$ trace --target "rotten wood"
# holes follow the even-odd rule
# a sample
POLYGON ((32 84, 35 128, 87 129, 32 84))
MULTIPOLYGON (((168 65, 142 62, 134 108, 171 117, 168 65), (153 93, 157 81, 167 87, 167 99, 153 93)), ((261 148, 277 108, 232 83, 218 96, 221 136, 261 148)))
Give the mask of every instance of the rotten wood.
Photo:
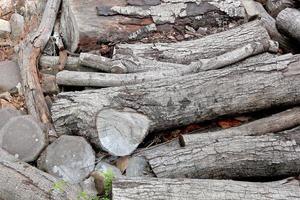
POLYGON ((40 83, 37 66, 39 56, 46 45, 51 35, 55 22, 58 11, 60 6, 61 0, 48 0, 38 29, 36 30, 32 27, 33 33, 29 34, 25 41, 21 44, 18 60, 21 72, 22 82, 26 103, 27 109, 30 114, 45 126, 46 129, 49 130, 49 135, 56 136, 55 131, 53 127, 51 117, 43 93, 40 83))
MULTIPOLYGON (((68 50, 73 52, 79 49, 86 52, 100 47, 96 43, 103 43, 121 41, 125 42, 134 38, 138 39, 141 37, 132 37, 139 33, 144 32, 146 37, 148 34, 144 31, 148 27, 154 24, 157 26, 161 25, 175 31, 174 27, 183 27, 188 23, 193 25, 195 29, 201 26, 213 28, 220 27, 221 20, 224 24, 237 21, 244 17, 244 10, 240 0, 227 1, 215 0, 189 1, 184 0, 170 1, 162 1, 154 3, 146 1, 132 4, 127 4, 127 0, 89 0, 85 1, 69 0, 63 1, 61 23, 63 38, 68 50)), ((163 32, 163 28, 157 27, 157 31, 163 32)))
POLYGON ((283 199, 288 200, 292 200, 300 198, 299 182, 295 180, 287 183, 288 179, 272 182, 267 182, 263 183, 259 182, 247 182, 228 180, 213 180, 203 179, 199 180, 195 179, 168 179, 146 178, 125 178, 114 180, 112 188, 113 200, 137 200, 141 199, 146 200, 156 200, 165 199, 180 200, 184 199, 195 200, 204 200, 208 199, 213 200, 240 200, 241 198, 245 200, 267 200, 271 199, 275 200, 279 200, 283 199))
POLYGON ((59 183, 59 179, 48 174, 24 162, 18 160, 13 156, 8 153, 2 149, 0 149, 0 199, 11 200, 21 199, 50 200, 72 200, 76 199, 81 190, 79 186, 75 185, 71 185, 68 183, 63 184, 61 190, 57 189, 54 187, 56 183, 59 183))
MULTIPOLYGON (((146 116, 151 121, 146 131, 160 130, 188 124, 212 119, 220 116, 241 113, 250 112, 269 108, 273 106, 290 105, 294 105, 300 102, 299 77, 299 56, 294 56, 289 54, 260 62, 246 65, 208 71, 180 77, 171 78, 164 80, 129 86, 106 88, 99 90, 87 90, 89 91, 63 93, 59 94, 58 99, 52 106, 52 115, 56 129, 59 134, 80 134, 85 136, 90 139, 95 139, 99 137, 95 125, 96 116, 108 109, 113 110, 116 115, 126 112, 126 107, 146 116)), ((126 125, 119 120, 119 125, 124 127, 120 129, 116 126, 116 131, 123 130, 126 125)), ((101 132, 100 135, 105 136, 109 132, 101 132)), ((138 130, 133 127, 129 129, 133 131, 138 130)), ((97 120, 101 125, 101 120, 97 120)), ((128 115, 132 115, 129 111, 128 115)))

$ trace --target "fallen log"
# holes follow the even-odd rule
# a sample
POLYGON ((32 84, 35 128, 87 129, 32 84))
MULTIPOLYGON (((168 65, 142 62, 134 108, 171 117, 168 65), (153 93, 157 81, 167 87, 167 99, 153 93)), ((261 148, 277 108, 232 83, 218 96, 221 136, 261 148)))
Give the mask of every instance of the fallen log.
MULTIPOLYGON (((54 75, 58 73, 60 71, 59 66, 61 64, 58 56, 41 56, 39 60, 39 68, 42 73, 52 74, 54 75)), ((94 72, 99 71, 88 67, 82 66, 79 63, 79 58, 77 57, 73 57, 69 56, 66 61, 64 69, 66 70, 73 71, 92 72, 94 72)))
POLYGON ((249 19, 253 19, 260 18, 264 27, 266 28, 269 34, 272 39, 279 42, 281 48, 285 50, 286 52, 290 52, 297 48, 297 45, 296 47, 293 41, 292 41, 288 38, 284 36, 279 33, 276 27, 276 20, 272 17, 269 14, 265 9, 262 4, 256 1, 252 0, 244 0, 243 3, 245 9, 249 19))
MULTIPOLYGON (((78 86, 106 87, 110 87, 128 85, 142 83, 152 81, 159 80, 172 77, 182 76, 187 74, 196 73, 200 71, 215 70, 238 62, 245 59, 245 58, 259 54, 269 50, 277 50, 277 44, 273 41, 264 41, 260 42, 251 43, 239 48, 221 55, 208 59, 201 59, 198 61, 185 66, 183 65, 178 68, 174 68, 180 66, 175 65, 173 70, 165 70, 161 67, 163 71, 152 71, 143 73, 123 74, 117 74, 97 73, 64 71, 57 73, 57 82, 59 85, 78 86)), ((107 68, 111 68, 106 70, 111 72, 113 65, 107 65, 104 63, 102 69, 107 68)), ((127 71, 124 66, 122 69, 117 71, 123 73, 127 71)), ((103 59, 106 63, 110 61, 103 57, 103 59)), ((98 65, 102 65, 101 61, 94 64, 98 65)), ((96 57, 102 59, 101 57, 96 56, 92 55, 92 57, 96 57)), ((156 66, 159 66, 158 60, 156 64, 156 66)))
POLYGON ((291 8, 287 8, 278 14, 278 15, 276 19, 276 23, 279 30, 283 31, 284 33, 300 42, 300 11, 296 9, 291 8))
MULTIPOLYGON (((18 60, 20 68, 23 88, 28 112, 35 118, 44 125, 48 132, 49 130, 49 134, 55 136, 55 131, 53 126, 51 122, 51 117, 43 93, 38 75, 37 60, 45 46, 48 41, 55 23, 56 17, 58 11, 60 6, 61 0, 48 0, 43 15, 41 22, 37 31, 32 34, 29 34, 24 43, 20 45, 20 48, 18 60)), ((33 29, 35 27, 30 27, 33 29)))
POLYGON ((102 148, 109 149, 111 154, 121 154, 120 150, 123 144, 134 143, 129 152, 133 151, 142 140, 148 132, 169 128, 212 119, 221 116, 255 111, 269 108, 273 106, 294 105, 300 102, 299 75, 299 56, 283 55, 251 66, 227 68, 167 79, 160 81, 149 82, 144 84, 121 87, 116 87, 78 92, 61 93, 58 100, 52 105, 52 115, 56 129, 59 134, 81 134, 92 140, 99 136, 102 148), (136 114, 140 117, 133 123, 128 123, 132 117, 136 119, 136 114), (110 140, 114 141, 112 146, 110 140))
POLYGON ((206 136, 208 140, 213 140, 219 138, 223 138, 237 136, 245 136, 249 135, 253 136, 256 135, 260 135, 268 133, 274 133, 288 129, 290 129, 296 126, 300 125, 300 107, 295 107, 295 108, 284 111, 265 118, 260 119, 237 127, 232 128, 214 132, 203 133, 197 134, 186 134, 181 136, 180 139, 181 146, 187 146, 200 143, 206 136))
POLYGON ((257 21, 253 21, 242 25, 230 30, 215 34, 204 37, 199 39, 174 43, 166 43, 144 44, 137 43, 135 44, 120 44, 116 45, 115 50, 114 56, 123 55, 131 55, 140 57, 156 59, 160 61, 175 63, 189 64, 193 61, 201 59, 211 58, 225 53, 233 50, 237 48, 253 42, 257 42, 270 39, 269 35, 264 27, 262 27, 261 22, 257 21))
POLYGON ((79 63, 82 65, 86 66, 102 71, 110 73, 126 73, 126 70, 122 63, 118 60, 113 60, 102 56, 90 54, 88 53, 81 53, 79 59, 79 63))
POLYGON ((143 1, 138 4, 128 4, 126 0, 114 0, 110 1, 104 0, 89 0, 84 2, 75 0, 63 0, 61 21, 62 33, 64 37, 64 41, 68 49, 73 52, 78 48, 83 51, 87 51, 99 48, 98 43, 104 43, 120 41, 127 41, 141 38, 133 36, 142 32, 145 36, 150 35, 145 30, 155 24, 157 27, 157 31, 162 31, 167 28, 175 31, 174 27, 183 27, 188 24, 192 24, 196 30, 199 26, 210 27, 216 27, 220 26, 220 21, 225 22, 234 22, 244 17, 244 10, 239 0, 229 2, 210 0, 206 0, 199 2, 182 0, 172 1, 162 1, 155 3, 143 1))
POLYGON ((237 136, 213 139, 208 141, 206 136, 202 141, 199 139, 197 144, 192 144, 183 148, 170 152, 166 152, 160 155, 155 155, 147 154, 146 158, 149 162, 151 168, 157 177, 180 178, 186 177, 197 178, 232 179, 272 177, 297 176, 300 172, 300 153, 300 126, 293 129, 275 134, 269 134, 258 136, 237 136))
POLYGON ((284 180, 273 182, 247 182, 227 180, 213 180, 203 179, 199 180, 193 179, 168 179, 146 178, 126 178, 124 179, 118 179, 113 181, 112 192, 113 200, 139 200, 137 199, 150 200, 166 199, 179 200, 185 199, 194 200, 203 200, 207 199, 214 200, 226 200, 224 199, 238 200, 242 199, 247 200, 269 200, 267 199, 279 200, 284 199, 291 200, 300 198, 299 182, 295 180, 288 183, 289 180, 284 180))
POLYGON ((76 199, 81 190, 77 185, 70 185, 69 183, 65 183, 60 190, 60 189, 55 188, 55 184, 60 182, 60 180, 24 162, 18 160, 13 156, 8 153, 2 149, 0 149, 0 199, 10 200, 21 199, 28 200, 32 199, 39 200, 46 200, 50 199, 57 200, 72 200, 76 199))

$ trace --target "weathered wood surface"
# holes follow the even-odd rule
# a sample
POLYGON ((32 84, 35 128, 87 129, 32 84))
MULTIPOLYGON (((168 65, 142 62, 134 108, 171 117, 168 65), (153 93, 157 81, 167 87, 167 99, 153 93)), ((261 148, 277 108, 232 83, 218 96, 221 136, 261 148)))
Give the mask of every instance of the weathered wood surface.
POLYGON ((115 57, 119 54, 124 55, 132 55, 140 57, 156 59, 162 61, 175 63, 179 63, 188 64, 199 59, 203 59, 210 58, 220 55, 249 43, 262 41, 263 40, 270 39, 266 29, 262 27, 261 22, 257 21, 253 21, 242 25, 232 29, 219 33, 210 35, 199 39, 174 43, 165 43, 143 44, 139 43, 133 44, 120 44, 116 45, 115 50, 115 57))
POLYGON ((300 107, 296 107, 282 112, 277 113, 268 117, 266 117, 244 124, 240 126, 222 130, 218 131, 197 133, 197 130, 192 134, 187 134, 181 135, 179 139, 175 139, 169 142, 164 143, 157 145, 151 147, 146 149, 141 149, 133 154, 135 156, 145 157, 148 155, 153 156, 157 156, 163 155, 167 152, 174 152, 180 149, 185 146, 189 146, 203 143, 204 141, 208 143, 219 138, 228 138, 236 136, 258 136, 269 133, 275 133, 293 128, 300 125, 300 107))
POLYGON ((267 0, 266 4, 266 8, 268 12, 269 12, 272 17, 277 17, 277 16, 280 12, 286 8, 292 8, 296 6, 296 4, 297 0, 267 0))
MULTIPOLYGON (((59 66, 61 64, 58 56, 41 56, 39 60, 39 68, 42 73, 52 74, 56 74, 60 71, 59 66)), ((92 72, 99 71, 88 67, 83 66, 79 64, 79 58, 77 57, 73 57, 69 56, 66 61, 64 68, 66 70, 73 71, 92 72)))
POLYGON ((141 199, 146 200, 156 200, 165 199, 180 200, 184 199, 193 200, 238 200, 242 199, 247 200, 279 200, 283 199, 288 200, 300 199, 300 191, 299 184, 296 180, 286 183, 289 180, 284 180, 273 182, 268 182, 264 183, 258 182, 247 182, 227 180, 213 180, 203 179, 199 180, 195 179, 168 179, 146 178, 127 178, 125 179, 118 179, 113 182, 112 192, 113 196, 113 200, 137 200, 141 199))
MULTIPOLYGON (((162 69, 162 71, 151 71, 142 73, 122 74, 93 73, 91 72, 82 72, 62 71, 57 74, 57 82, 59 85, 78 86, 106 87, 110 87, 128 85, 142 83, 152 81, 166 79, 164 78, 176 77, 198 72, 201 71, 213 70, 225 67, 231 64, 233 64, 252 56, 265 52, 269 50, 277 50, 277 44, 273 41, 266 41, 251 43, 241 47, 234 50, 212 58, 206 59, 201 59, 188 65, 176 69, 177 65, 174 64, 174 70, 163 70, 164 63, 160 65, 161 62, 156 61, 155 66, 160 66, 162 69)), ((112 61, 101 57, 92 55, 88 55, 88 57, 97 57, 103 61, 95 62, 94 61, 89 65, 97 65, 99 68, 99 65, 104 65, 100 68, 106 71, 115 71, 116 67, 119 68, 117 71, 122 72, 128 71, 124 65, 120 71, 120 67, 113 65, 112 61)), ((138 66, 137 64, 134 66, 138 66)))
MULTIPOLYGON (((182 0, 172 1, 163 0, 155 3, 143 1, 138 4, 129 3, 125 0, 89 0, 85 1, 75 0, 64 0, 62 9, 63 8, 61 21, 63 37, 68 49, 74 51, 78 48, 84 51, 91 50, 91 48, 97 48, 97 42, 101 41, 105 42, 110 41, 114 42, 119 41, 127 41, 134 37, 135 34, 143 32, 144 28, 155 23, 157 25, 163 24, 162 29, 169 25, 169 30, 174 26, 181 26, 183 27, 187 24, 191 24, 196 30, 200 26, 212 27, 220 25, 221 20, 224 24, 244 17, 244 11, 242 6, 240 0, 226 1, 217 0, 191 1, 182 0)), ((156 28, 160 31, 160 27, 156 28)))
POLYGON ((25 41, 21 45, 18 60, 20 68, 22 80, 22 84, 24 91, 27 109, 30 114, 44 125, 47 130, 51 130, 49 132, 50 135, 55 135, 55 131, 51 123, 51 117, 43 93, 38 75, 38 71, 37 67, 38 59, 41 53, 49 39, 53 29, 58 11, 60 7, 61 0, 48 0, 38 30, 34 30, 35 27, 31 27, 32 29, 32 34, 29 34, 25 41))
POLYGON ((87 66, 94 69, 98 69, 96 70, 112 73, 126 73, 126 70, 121 61, 117 60, 113 60, 102 56, 86 53, 81 53, 79 59, 79 63, 82 65, 87 66))
POLYGON ((300 42, 300 11, 296 9, 291 8, 287 8, 278 14, 278 15, 276 19, 276 23, 279 30, 283 31, 284 33, 300 42))
POLYGON ((300 125, 300 107, 295 107, 295 108, 284 111, 265 118, 264 118, 236 127, 219 131, 205 133, 185 134, 180 137, 180 142, 182 146, 187 146, 199 143, 199 142, 204 140, 205 136, 209 140, 214 140, 212 139, 231 137, 235 136, 260 135, 268 133, 274 133, 295 127, 300 125))
MULTIPOLYGON (((56 129, 59 134, 80 134, 92 139, 96 139, 98 134, 95 125, 95 118, 102 110, 111 109, 117 112, 124 112, 123 108, 130 108, 148 117, 151 121, 149 131, 163 129, 212 119, 220 116, 254 111, 282 105, 296 104, 300 102, 299 75, 299 65, 298 56, 286 55, 277 57, 258 63, 254 63, 244 66, 240 66, 202 72, 195 74, 142 84, 123 87, 116 87, 78 92, 61 93, 52 107, 52 115, 56 129)), ((98 133, 105 135, 110 133, 98 133)))
POLYGON ((80 192, 80 188, 76 185, 72 185, 65 183, 62 189, 64 191, 55 190, 54 184, 59 182, 60 180, 24 162, 20 161, 16 159, 11 155, 2 149, 0 149, 0 199, 7 200, 14 200, 18 199, 29 200, 72 200, 77 199, 77 197, 80 192))
POLYGON ((298 175, 300 172, 300 153, 300 126, 293 129, 275 134, 269 134, 258 136, 235 136, 208 140, 206 136, 202 141, 199 139, 197 144, 193 144, 170 152, 166 152, 160 155, 155 155, 147 154, 146 158, 149 162, 151 168, 157 177, 180 178, 188 177, 195 178, 234 179, 261 177, 272 177, 298 175))
POLYGON ((260 18, 264 27, 266 28, 269 34, 272 39, 279 42, 281 48, 288 52, 292 51, 292 50, 297 48, 291 40, 283 35, 281 35, 278 31, 276 27, 276 20, 271 16, 269 14, 265 9, 262 4, 256 1, 252 0, 244 0, 243 3, 244 7, 249 19, 253 19, 260 18))

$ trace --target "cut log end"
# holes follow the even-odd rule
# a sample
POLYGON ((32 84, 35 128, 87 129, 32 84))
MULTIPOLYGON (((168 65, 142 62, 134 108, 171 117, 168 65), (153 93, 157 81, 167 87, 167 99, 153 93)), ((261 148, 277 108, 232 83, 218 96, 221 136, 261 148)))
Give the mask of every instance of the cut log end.
POLYGON ((127 73, 128 71, 126 67, 127 66, 125 66, 120 62, 113 62, 113 64, 111 68, 111 73, 122 74, 127 73))
POLYGON ((96 117, 96 126, 101 147, 112 155, 118 156, 122 156, 129 155, 135 150, 145 137, 149 130, 150 125, 150 121, 147 116, 137 113, 131 109, 126 108, 121 111, 114 109, 106 109, 99 111, 96 117))

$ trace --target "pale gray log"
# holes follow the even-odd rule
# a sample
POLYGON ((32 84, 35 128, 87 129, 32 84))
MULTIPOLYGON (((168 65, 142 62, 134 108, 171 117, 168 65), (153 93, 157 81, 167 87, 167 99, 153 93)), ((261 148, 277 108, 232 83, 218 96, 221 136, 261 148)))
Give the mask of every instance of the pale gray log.
POLYGON ((249 43, 262 41, 263 40, 270 39, 266 29, 262 27, 261 22, 257 21, 253 21, 240 26, 230 30, 215 34, 204 37, 199 39, 174 43, 166 43, 144 44, 136 43, 138 44, 122 44, 116 45, 115 50, 115 55, 122 54, 127 55, 131 55, 148 58, 154 58, 158 60, 163 61, 177 63, 189 63, 196 60, 206 58, 211 58, 220 55, 249 43))
POLYGON ((294 0, 267 0, 266 4, 266 8, 268 12, 269 12, 271 16, 276 17, 280 12, 286 8, 291 7, 293 7, 292 8, 296 6, 296 1, 294 0))
POLYGON ((292 128, 296 126, 300 125, 300 107, 297 107, 275 114, 271 116, 260 119, 237 127, 232 128, 214 132, 189 134, 182 135, 180 139, 182 146, 187 146, 199 143, 201 141, 205 138, 209 140, 213 140, 219 138, 231 137, 235 136, 258 135, 269 133, 273 133, 281 131, 292 128))
POLYGON ((293 129, 275 134, 269 134, 258 136, 237 136, 213 139, 209 140, 205 137, 196 144, 190 145, 170 152, 166 152, 160 155, 155 155, 147 154, 146 156, 153 171, 157 177, 180 178, 186 177, 199 178, 235 179, 254 177, 272 177, 296 175, 300 174, 300 126, 293 129))
POLYGON ((117 60, 113 60, 102 56, 86 53, 81 53, 79 59, 79 63, 82 65, 86 66, 102 71, 112 73, 126 73, 126 70, 121 62, 117 60))
POLYGON ((115 87, 77 92, 61 93, 52 107, 52 116, 56 129, 59 134, 71 134, 73 133, 83 135, 91 139, 96 139, 98 134, 95 126, 96 114, 101 110, 110 108, 117 109, 130 108, 146 116, 151 120, 150 127, 150 131, 164 129, 212 119, 224 115, 236 114, 255 111, 269 108, 273 106, 294 105, 300 102, 299 56, 285 55, 265 61, 246 66, 240 66, 202 72, 194 74, 141 84, 123 87, 115 87))
POLYGON ((65 200, 72 200, 77 199, 77 196, 80 192, 80 188, 76 185, 71 185, 67 183, 62 187, 63 191, 59 191, 54 189, 54 184, 59 182, 60 180, 46 173, 41 171, 34 167, 26 163, 19 161, 2 149, 0 149, 0 199, 7 200, 14 200, 18 199, 27 200, 65 200))
MULTIPOLYGON (((217 69, 224 67, 228 65, 236 63, 246 58, 257 54, 262 53, 268 50, 277 50, 278 48, 274 41, 262 41, 248 44, 234 50, 212 58, 208 59, 201 59, 198 61, 191 63, 190 65, 182 66, 176 69, 179 65, 175 65, 173 70, 166 70, 150 72, 127 74, 117 74, 97 73, 64 71, 57 73, 57 82, 59 85, 80 86, 107 87, 119 86, 135 84, 175 77, 198 72, 203 71, 217 69)), ((160 65, 157 62, 156 66, 160 65)))
POLYGON ((113 182, 112 192, 113 200, 159 200, 163 199, 168 200, 239 200, 283 200, 281 199, 290 200, 300 199, 300 192, 299 183, 295 180, 286 184, 288 180, 284 180, 273 182, 268 182, 264 183, 260 182, 247 182, 227 180, 213 180, 203 179, 199 180, 195 179, 168 179, 146 178, 128 178, 124 179, 118 179, 113 182))
POLYGON ((250 19, 254 19, 258 17, 261 19, 263 25, 267 30, 270 36, 273 40, 278 41, 280 45, 283 49, 287 51, 291 51, 294 47, 294 43, 288 38, 284 36, 279 33, 276 27, 276 20, 272 17, 269 14, 265 9, 262 4, 256 1, 252 0, 244 0, 243 3, 247 14, 250 19))
MULTIPOLYGON (((41 56, 39 60, 39 64, 40 70, 42 73, 55 74, 59 72, 59 67, 58 67, 60 64, 59 57, 57 56, 41 56)), ((70 57, 70 55, 67 59, 67 61, 64 69, 72 71, 94 72, 99 70, 97 70, 87 67, 81 66, 79 63, 79 58, 77 57, 70 57)))
POLYGON ((285 9, 279 13, 276 19, 276 23, 279 30, 283 31, 285 33, 289 36, 293 38, 297 39, 298 42, 300 42, 300 11, 296 9, 291 8, 287 8, 285 9))

